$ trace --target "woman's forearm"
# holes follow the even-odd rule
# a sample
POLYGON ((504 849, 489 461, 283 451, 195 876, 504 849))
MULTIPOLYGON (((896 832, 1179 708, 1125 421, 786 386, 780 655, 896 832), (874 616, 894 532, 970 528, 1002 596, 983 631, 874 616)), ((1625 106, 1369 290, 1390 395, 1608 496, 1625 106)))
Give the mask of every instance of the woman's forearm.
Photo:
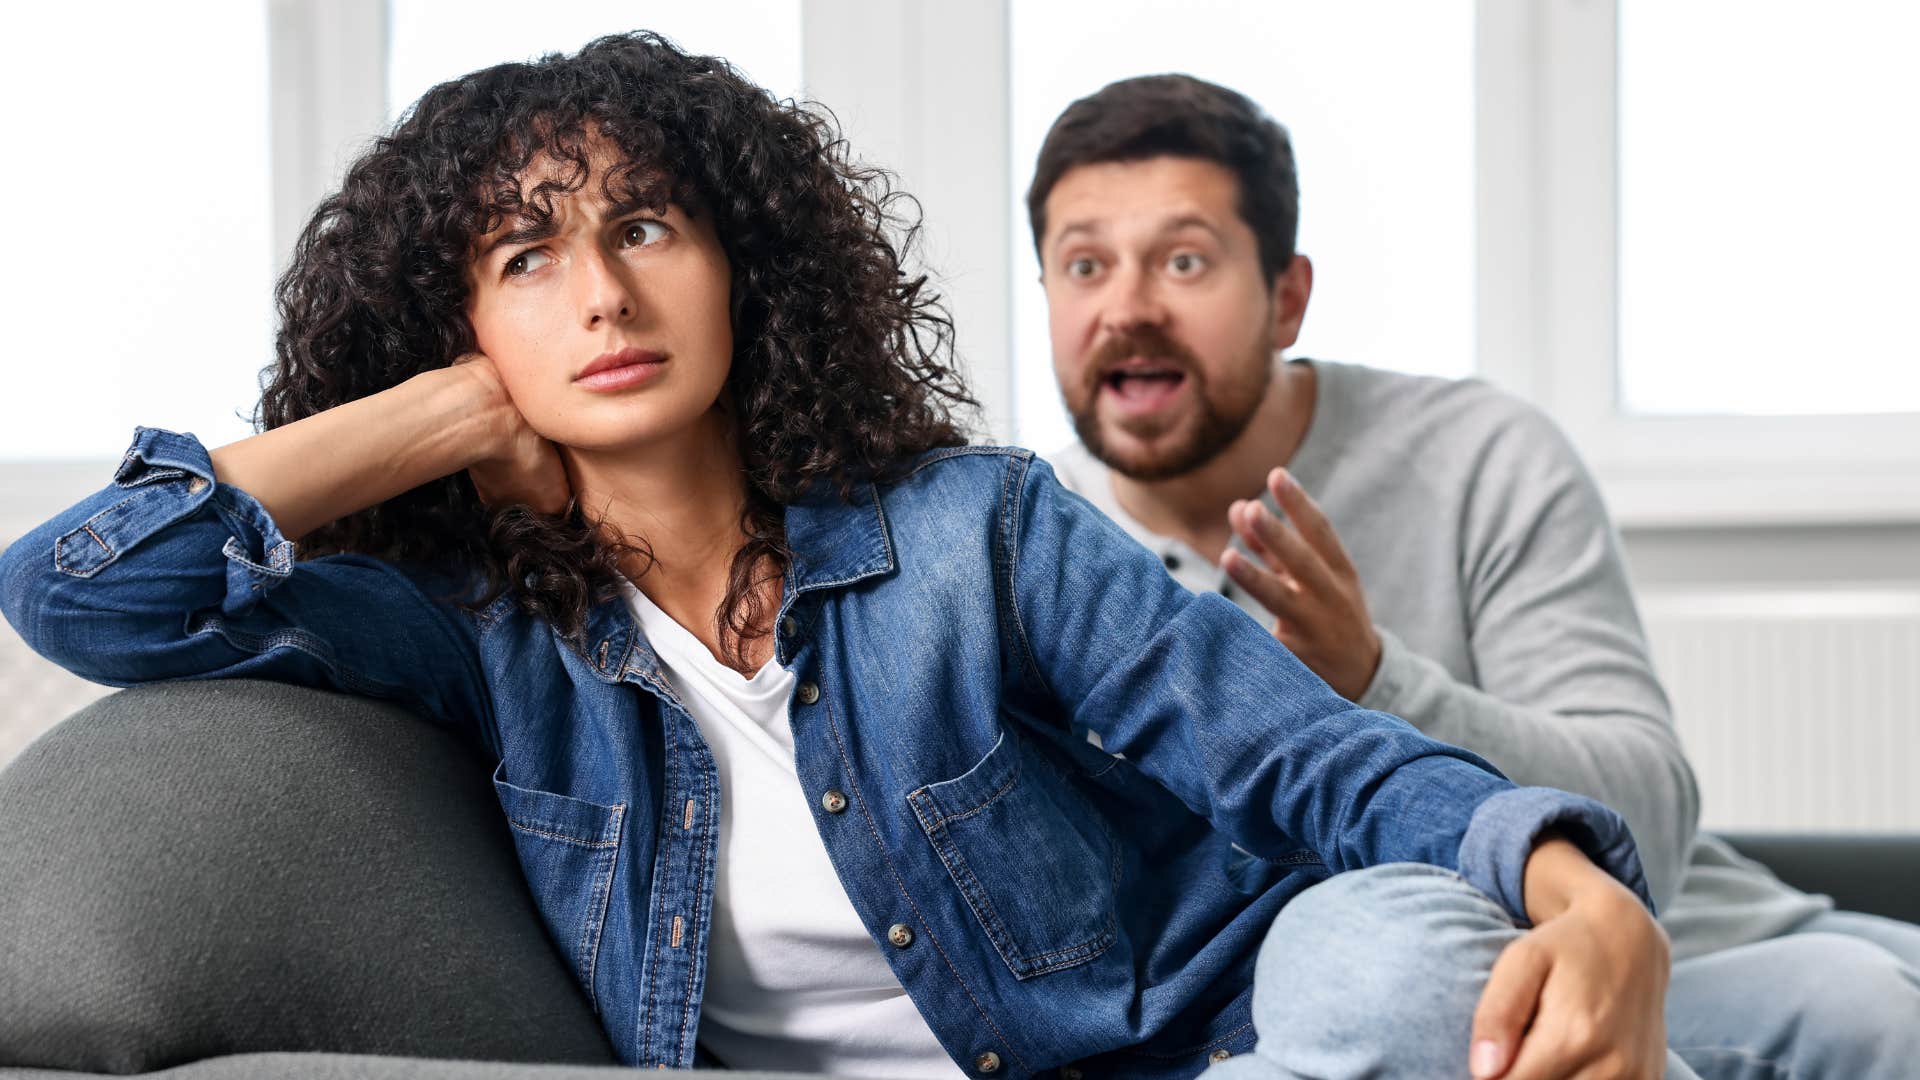
POLYGON ((470 364, 424 372, 392 388, 210 452, 218 481, 245 490, 265 508, 286 538, 291 540, 430 481, 464 469, 495 454, 507 424, 500 410, 512 408, 494 377, 470 364))

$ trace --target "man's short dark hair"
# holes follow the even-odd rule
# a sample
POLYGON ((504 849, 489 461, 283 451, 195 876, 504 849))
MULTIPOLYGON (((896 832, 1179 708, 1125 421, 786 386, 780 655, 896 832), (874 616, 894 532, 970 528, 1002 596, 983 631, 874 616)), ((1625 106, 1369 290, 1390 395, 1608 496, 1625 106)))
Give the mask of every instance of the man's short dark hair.
POLYGON ((1298 183, 1288 131, 1242 94, 1184 74, 1141 76, 1115 82, 1069 106, 1053 124, 1040 151, 1026 201, 1037 254, 1046 228, 1045 200, 1060 178, 1076 166, 1174 156, 1212 161, 1235 173, 1239 187, 1239 212, 1257 237, 1262 269, 1269 283, 1291 263, 1295 250, 1298 214, 1298 183))

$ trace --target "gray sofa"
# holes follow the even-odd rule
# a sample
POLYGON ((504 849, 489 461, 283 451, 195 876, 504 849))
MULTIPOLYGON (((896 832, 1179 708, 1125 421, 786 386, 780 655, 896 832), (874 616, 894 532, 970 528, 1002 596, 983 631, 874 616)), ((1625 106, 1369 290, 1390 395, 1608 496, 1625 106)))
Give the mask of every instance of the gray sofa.
MULTIPOLYGON (((32 744, 0 776, 0 1075, 38 1076, 161 1071, 184 1080, 266 1076, 582 1080, 620 1071, 598 1022, 540 927, 481 760, 456 736, 390 705, 271 683, 237 682, 150 685, 95 702, 32 744)), ((1850 907, 1920 920, 1920 894, 1893 885, 1920 877, 1920 838, 1740 837, 1735 842, 1801 886, 1831 893, 1850 907)))

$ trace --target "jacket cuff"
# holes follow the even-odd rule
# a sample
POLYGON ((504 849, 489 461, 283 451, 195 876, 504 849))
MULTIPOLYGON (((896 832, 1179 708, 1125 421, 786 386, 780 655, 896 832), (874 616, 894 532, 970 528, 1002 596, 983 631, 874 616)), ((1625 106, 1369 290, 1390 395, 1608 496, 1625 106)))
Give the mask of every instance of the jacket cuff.
POLYGON ((128 493, 54 541, 54 564, 60 572, 74 577, 91 578, 116 561, 123 552, 199 509, 213 494, 212 465, 205 449, 194 437, 156 429, 136 428, 135 437, 113 475, 113 484, 128 493))
POLYGON ((294 566, 295 550, 257 500, 237 487, 217 483, 208 449, 193 435, 141 427, 114 472, 113 483, 128 494, 55 542, 55 561, 61 571, 79 577, 91 577, 113 563, 124 552, 162 530, 201 510, 210 500, 232 532, 221 548, 226 560, 226 583, 221 610, 233 615, 256 603, 261 593, 287 578, 294 566))
POLYGON ((1503 906, 1523 926, 1529 925, 1524 896, 1525 866, 1540 838, 1548 832, 1556 832, 1579 847, 1595 864, 1633 891, 1651 913, 1654 908, 1637 851, 1625 821, 1614 811, 1593 799, 1549 788, 1525 787, 1502 791, 1486 799, 1475 809, 1459 849, 1458 861, 1460 874, 1503 906))

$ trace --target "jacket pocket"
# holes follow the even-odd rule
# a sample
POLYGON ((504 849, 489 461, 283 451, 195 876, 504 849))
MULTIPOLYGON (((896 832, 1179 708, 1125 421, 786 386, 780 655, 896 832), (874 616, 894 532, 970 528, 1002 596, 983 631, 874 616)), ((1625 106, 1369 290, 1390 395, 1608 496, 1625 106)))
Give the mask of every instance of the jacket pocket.
POLYGON ((964 776, 911 791, 906 798, 932 845, 997 951, 1015 976, 1024 979, 1084 963, 1104 953, 1116 940, 1114 896, 1119 870, 1116 845, 1106 825, 1059 774, 1004 731, 988 754, 964 776))
POLYGON ((606 806, 567 796, 513 785, 506 781, 503 762, 492 776, 497 796, 507 817, 520 864, 548 932, 569 963, 597 1011, 594 984, 597 954, 604 929, 626 805, 606 806))

